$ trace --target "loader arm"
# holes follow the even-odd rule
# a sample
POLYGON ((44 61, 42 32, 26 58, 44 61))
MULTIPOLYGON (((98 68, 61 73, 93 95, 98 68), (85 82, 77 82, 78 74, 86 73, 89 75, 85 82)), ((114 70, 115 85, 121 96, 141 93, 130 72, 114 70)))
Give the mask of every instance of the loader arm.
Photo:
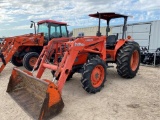
MULTIPOLYGON (((33 70, 31 71, 33 72, 39 68, 42 68, 38 66, 42 65, 40 64, 45 62, 48 61, 48 63, 51 57, 54 52, 54 50, 57 50, 60 43, 62 43, 66 42, 70 40, 70 38, 59 38, 57 39, 53 39, 50 41, 49 42, 47 46, 44 46, 42 51, 37 60, 35 65, 34 66, 33 70)), ((39 78, 42 76, 38 77, 39 78)), ((38 74, 37 76, 39 76, 38 74)))
POLYGON ((38 70, 37 74, 37 78, 39 78, 43 75, 42 74, 46 68, 56 71, 54 78, 55 76, 55 78, 58 77, 59 73, 60 74, 60 78, 59 78, 57 86, 58 86, 58 89, 61 93, 62 91, 62 89, 67 78, 69 74, 72 69, 72 67, 74 63, 79 51, 77 49, 76 52, 73 48, 72 50, 69 51, 71 52, 65 52, 64 56, 60 64, 59 65, 59 66, 47 63, 44 62, 44 58, 41 62, 40 68, 38 70))
POLYGON ((12 42, 12 38, 5 38, 3 42, 0 47, 1 52, 5 51, 7 48, 12 42))
MULTIPOLYGON (((55 76, 56 77, 61 73, 59 80, 57 87, 58 85, 58 90, 61 92, 66 79, 68 76, 71 70, 77 56, 79 52, 79 49, 77 50, 76 51, 74 47, 73 48, 74 42, 70 42, 70 44, 68 45, 72 46, 72 49, 68 50, 70 51, 65 51, 68 49, 65 49, 64 55, 62 60, 59 65, 55 61, 54 63, 58 65, 50 64, 49 60, 51 56, 54 52, 55 51, 63 45, 65 46, 66 45, 65 42, 68 42, 69 39, 67 38, 63 38, 61 39, 54 39, 49 42, 47 46, 44 47, 34 67, 33 72, 39 65, 39 67, 36 78, 41 78, 41 77, 43 73, 46 68, 56 71, 55 76)), ((55 56, 55 60, 58 59, 58 54, 59 56, 62 52, 60 48, 60 53, 56 52, 55 56)), ((81 47, 80 49, 82 49, 81 47)))
POLYGON ((1 52, 0 55, 0 57, 2 61, 2 65, 0 67, 0 74, 4 68, 5 68, 6 64, 10 61, 12 57, 18 49, 18 48, 21 44, 16 41, 13 43, 13 40, 11 44, 9 44, 9 45, 5 51, 6 52, 1 52))
MULTIPOLYGON (((103 52, 105 52, 105 48, 100 46, 104 46, 105 42, 103 36, 101 39, 97 39, 96 37, 94 38, 79 38, 73 41, 68 42, 67 43, 65 39, 61 40, 59 39, 58 41, 54 40, 50 41, 48 45, 44 47, 44 48, 34 68, 36 68, 38 65, 39 67, 36 78, 41 78, 42 75, 46 68, 50 69, 51 70, 56 71, 54 75, 53 82, 55 79, 55 78, 59 76, 60 73, 60 77, 59 77, 57 86, 59 91, 62 92, 62 89, 67 78, 73 67, 77 57, 80 52, 82 51, 99 54, 101 55, 101 53, 104 54, 103 52), (52 65, 50 62, 48 62, 51 56, 49 54, 51 50, 53 52, 51 53, 52 55, 55 50, 55 61, 52 65), (63 54, 63 57, 60 63, 57 63, 58 56, 63 54), (62 46, 66 46, 64 48, 66 52, 61 52, 63 51, 59 48, 62 48, 62 46), (94 50, 94 48, 100 48, 99 51, 94 50), (91 42, 86 41, 88 40, 92 40, 91 42)), ((102 55, 101 57, 105 60, 106 58, 107 57, 102 55)))

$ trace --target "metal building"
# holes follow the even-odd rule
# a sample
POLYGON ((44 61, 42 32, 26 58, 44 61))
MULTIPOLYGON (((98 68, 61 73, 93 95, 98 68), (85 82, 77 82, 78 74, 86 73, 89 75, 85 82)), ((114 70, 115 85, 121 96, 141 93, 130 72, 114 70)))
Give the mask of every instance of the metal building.
MULTIPOLYGON (((160 20, 156 21, 146 22, 139 23, 129 24, 127 26, 127 32, 126 36, 130 35, 133 39, 139 43, 141 47, 146 47, 148 48, 150 52, 154 52, 159 46, 160 48, 160 20)), ((73 30, 73 36, 76 37, 77 37, 78 33, 83 32, 85 36, 95 36, 98 29, 99 28, 95 26, 95 27, 78 28, 73 30)), ((122 25, 117 25, 119 26, 113 26, 112 25, 110 34, 116 34, 118 33, 120 39, 122 36, 122 25)), ((106 27, 101 27, 101 31, 102 35, 105 35, 106 33, 106 27)))
MULTIPOLYGON (((84 32, 84 36, 95 36, 97 32, 98 28, 98 26, 96 26, 92 27, 78 28, 73 30, 73 37, 77 37, 79 33, 84 32)), ((101 27, 100 30, 102 35, 106 35, 106 27, 101 27)), ((110 33, 111 35, 111 30, 110 33)))

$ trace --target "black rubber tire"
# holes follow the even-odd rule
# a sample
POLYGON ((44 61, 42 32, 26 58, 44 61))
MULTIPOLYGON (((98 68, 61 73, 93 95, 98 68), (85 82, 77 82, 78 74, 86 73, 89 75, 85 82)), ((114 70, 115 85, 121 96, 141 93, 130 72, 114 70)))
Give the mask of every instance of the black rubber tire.
POLYGON ((11 63, 16 66, 18 67, 23 66, 23 62, 22 64, 23 58, 15 57, 17 56, 12 56, 11 63), (18 61, 17 62, 17 60, 18 60, 18 61))
POLYGON ((33 69, 33 65, 32 67, 29 62, 32 57, 36 57, 38 60, 39 54, 36 52, 30 52, 26 54, 23 59, 23 65, 27 70, 31 71, 33 69))
POLYGON ((84 70, 83 70, 81 82, 84 90, 88 92, 89 93, 94 93, 98 92, 104 87, 104 83, 106 80, 106 73, 107 75, 106 68, 107 70, 105 62, 97 56, 94 58, 92 58, 85 63, 83 67, 84 70), (93 70, 97 65, 99 65, 104 68, 104 78, 102 82, 98 87, 94 87, 92 84, 91 79, 91 74, 93 70))
POLYGON ((72 71, 68 76, 66 81, 70 81, 74 73, 72 71))
POLYGON ((140 48, 138 43, 134 41, 129 41, 125 43, 118 51, 116 60, 117 68, 116 66, 118 74, 122 77, 125 78, 129 78, 127 79, 133 78, 135 77, 139 69, 140 61, 141 60, 140 55, 140 48), (132 55, 135 50, 137 50, 139 55, 139 61, 137 67, 134 71, 131 68, 130 63, 132 55))

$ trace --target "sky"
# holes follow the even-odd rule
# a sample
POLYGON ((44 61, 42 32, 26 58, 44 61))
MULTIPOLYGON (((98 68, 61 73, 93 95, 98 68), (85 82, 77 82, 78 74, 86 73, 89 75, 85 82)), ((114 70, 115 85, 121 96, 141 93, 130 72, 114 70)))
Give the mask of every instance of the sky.
MULTIPOLYGON (((134 23, 147 21, 160 20, 160 0, 0 0, 0 37, 6 36, 5 37, 20 35, 29 33, 33 33, 33 28, 30 28, 30 21, 32 20, 36 22, 40 21, 38 20, 52 19, 57 21, 66 22, 69 24, 68 28, 71 32, 74 28, 79 28, 91 26, 96 26, 98 25, 98 21, 96 18, 92 18, 87 15, 98 12, 116 12, 122 14, 123 14, 134 16, 128 19, 128 23, 134 23)), ((112 21, 111 25, 115 25, 122 24, 120 19, 116 21, 112 21)), ((102 26, 106 25, 106 21, 102 21, 102 26)))

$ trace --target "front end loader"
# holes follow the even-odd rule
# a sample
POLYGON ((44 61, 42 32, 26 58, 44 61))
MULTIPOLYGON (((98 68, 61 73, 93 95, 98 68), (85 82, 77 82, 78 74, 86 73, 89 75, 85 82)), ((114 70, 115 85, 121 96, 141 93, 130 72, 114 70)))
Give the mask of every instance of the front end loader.
POLYGON ((38 30, 36 31, 35 23, 32 20, 31 28, 34 24, 35 33, 34 33, 18 36, 6 38, 5 39, 0 49, 0 74, 2 71, 7 63, 11 61, 13 65, 17 66, 18 67, 23 65, 27 70, 31 71, 33 68, 34 64, 35 64, 37 59, 43 48, 43 46, 47 45, 50 40, 54 38, 68 38, 67 24, 63 22, 60 22, 52 20, 42 20, 37 23, 38 27, 38 30))
POLYGON ((94 93, 100 91, 103 86, 106 79, 106 68, 104 60, 105 60, 105 46, 104 48, 105 40, 104 42, 105 36, 100 37, 95 37, 77 38, 76 40, 67 42, 65 39, 54 39, 49 42, 47 46, 44 47, 36 63, 32 72, 38 68, 37 74, 35 78, 32 73, 26 71, 22 71, 16 68, 13 69, 7 91, 15 101, 19 104, 35 119, 48 119, 56 114, 63 109, 63 102, 61 98, 62 89, 68 76, 73 72, 80 72, 82 69, 85 75, 82 81, 87 92, 94 93), (45 69, 49 69, 54 72, 54 76, 52 81, 46 79, 42 81, 41 77, 45 69), (90 81, 85 79, 91 78, 84 72, 92 72, 94 68, 92 83, 88 82, 90 81), (50 57, 54 54, 54 59, 53 63, 49 63, 50 57), (89 64, 92 62, 94 64, 89 64), (103 74, 102 76, 98 74, 103 74), (85 83, 90 83, 88 85, 85 83), (37 110, 37 105, 39 107, 37 110), (86 86, 91 85, 88 87, 86 86))
MULTIPOLYGON (((90 16, 99 18, 99 28, 97 34, 97 36, 79 37, 74 40, 66 41, 66 39, 62 38, 53 39, 49 41, 48 45, 44 47, 32 71, 33 72, 19 70, 18 68, 14 68, 11 75, 8 86, 7 91, 11 97, 35 119, 43 120, 47 120, 56 115, 63 109, 64 105, 63 101, 61 97, 63 88, 66 81, 68 79, 75 73, 81 73, 82 75, 81 83, 84 90, 89 93, 96 93, 100 91, 104 86, 106 79, 106 73, 107 65, 109 61, 108 59, 112 57, 112 62, 120 62, 119 58, 128 56, 126 64, 130 64, 127 68, 123 68, 125 71, 129 67, 130 71, 125 74, 126 76, 122 75, 122 77, 129 78, 133 78, 139 67, 139 63, 134 60, 136 56, 139 60, 139 54, 138 44, 132 46, 130 39, 119 39, 115 45, 111 48, 107 48, 108 35, 102 36, 100 32, 100 19, 110 20, 111 18, 128 17, 123 15, 114 13, 98 13, 92 14, 90 16), (41 78, 43 74, 46 69, 50 69, 53 76, 53 80, 43 79, 41 78), (122 53, 122 49, 126 49, 124 50, 130 52, 130 57, 126 54, 119 56, 119 49, 122 53), (36 69, 38 71, 34 77, 33 73, 36 69), (50 62, 51 57, 53 57, 53 63, 50 62), (131 47, 132 51, 131 52, 129 47, 131 47)), ((124 72, 118 70, 120 72, 124 72)))

